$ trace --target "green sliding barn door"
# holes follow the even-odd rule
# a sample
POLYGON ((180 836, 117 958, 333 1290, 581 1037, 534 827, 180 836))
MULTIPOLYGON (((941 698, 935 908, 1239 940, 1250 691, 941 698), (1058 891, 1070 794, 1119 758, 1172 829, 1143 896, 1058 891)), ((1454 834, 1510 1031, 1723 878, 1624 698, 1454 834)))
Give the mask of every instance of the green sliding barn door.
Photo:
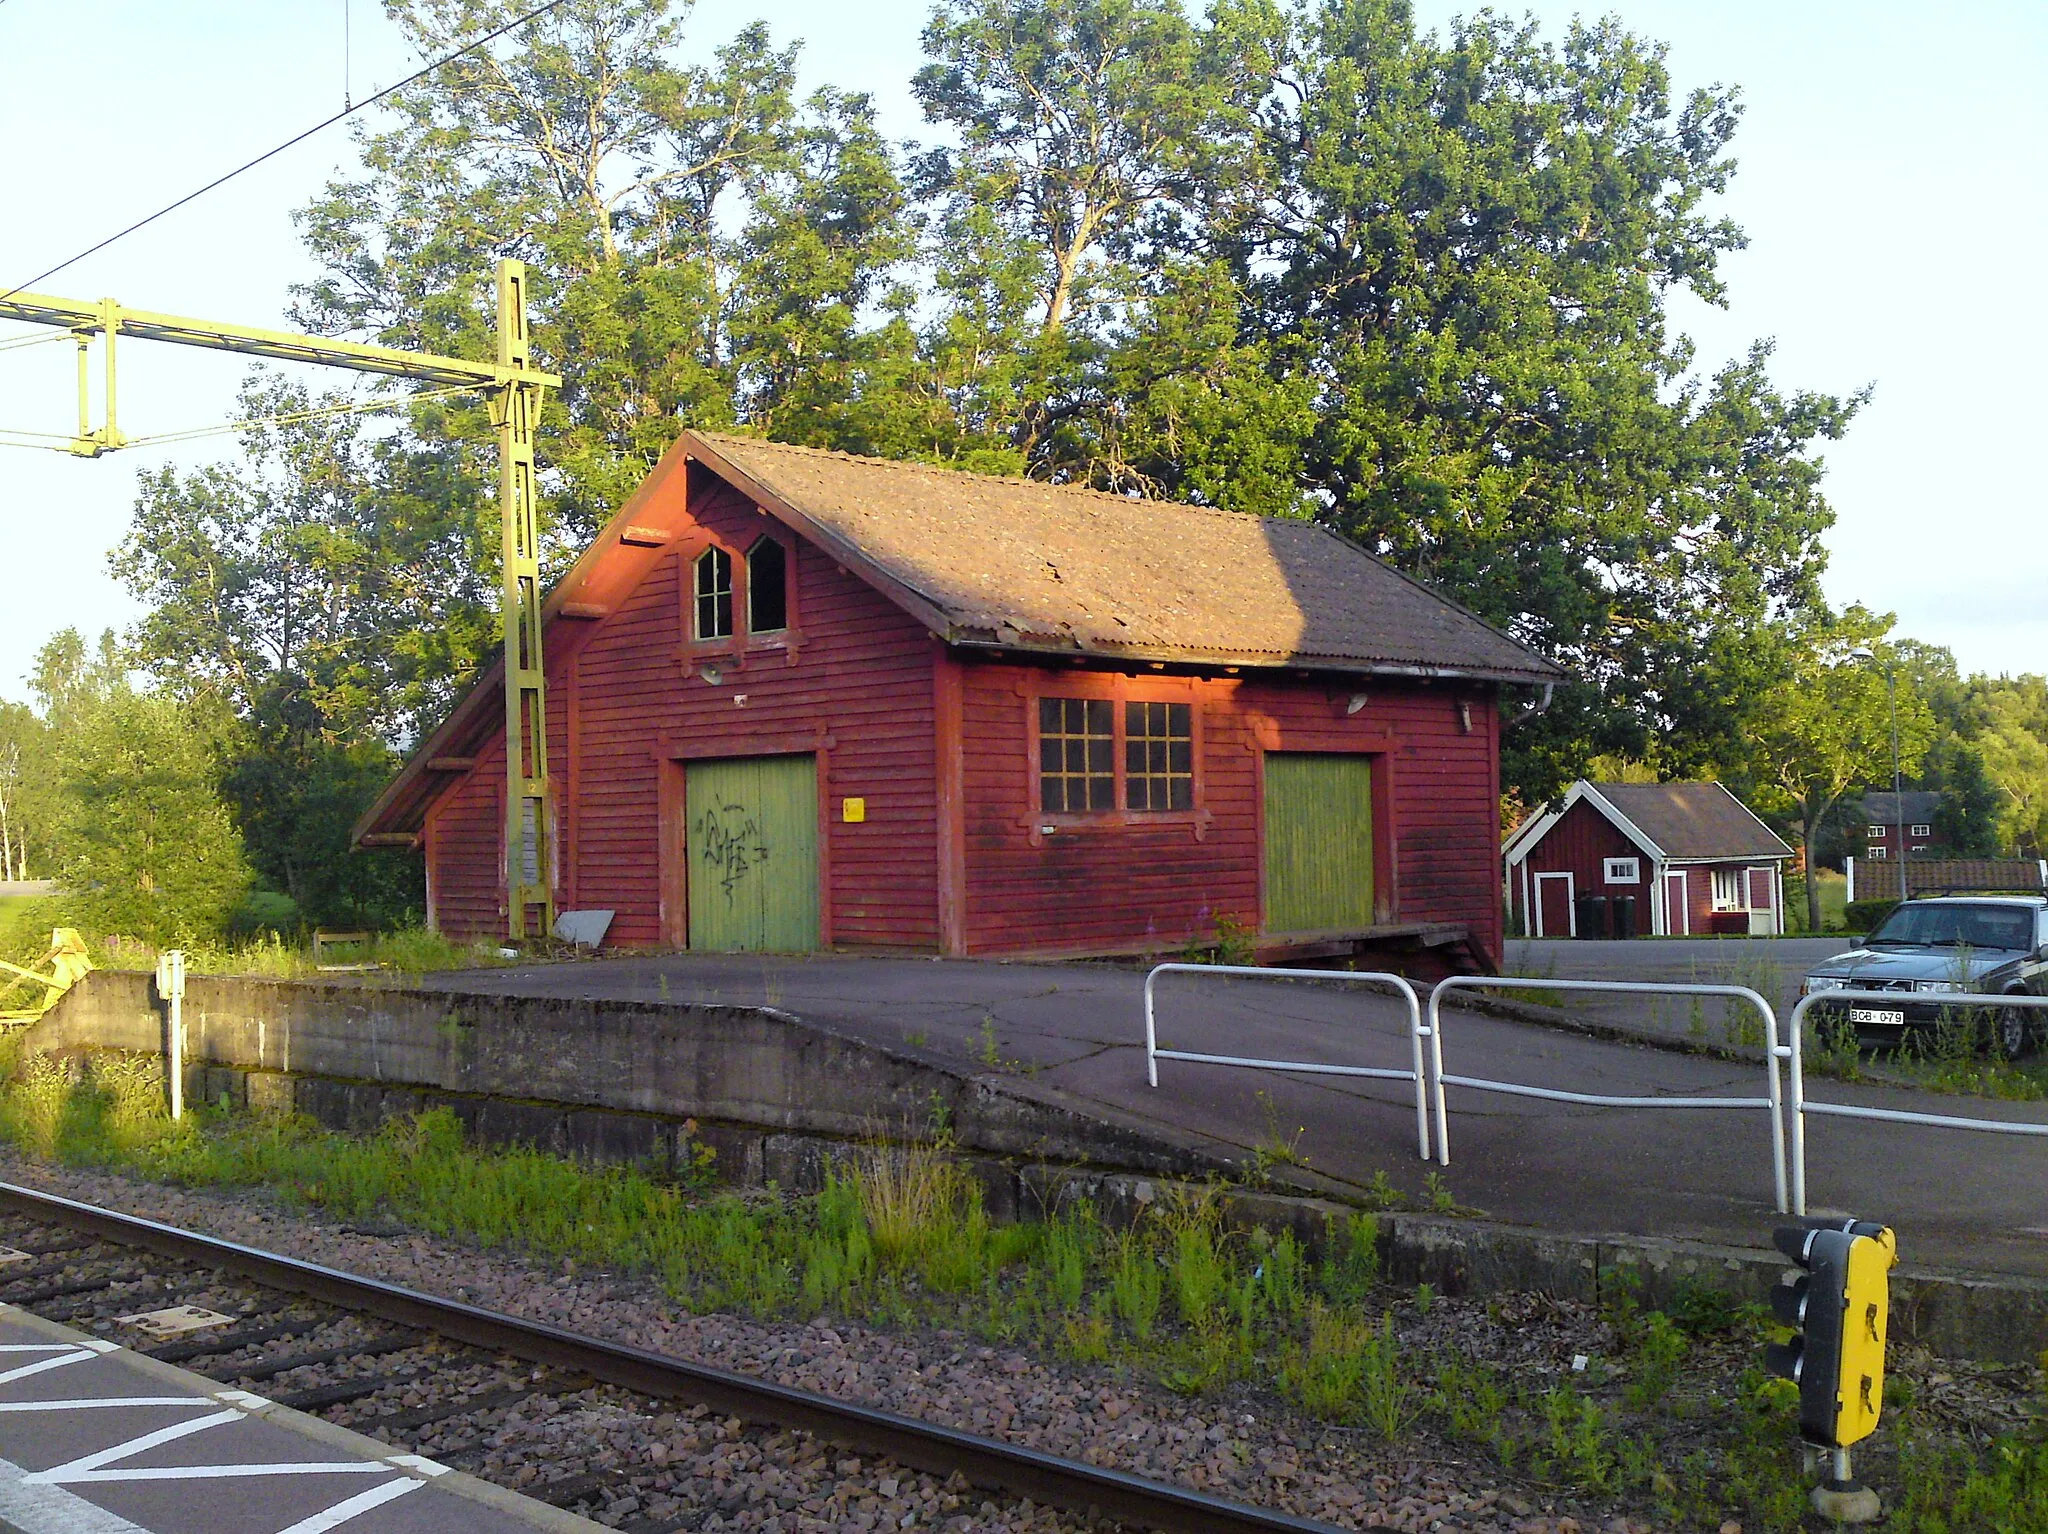
POLYGON ((819 946, 818 808, 815 758, 809 754, 700 761, 686 766, 689 947, 702 950, 795 952, 819 946))
POLYGON ((1266 887, 1265 930, 1270 933, 1329 931, 1370 927, 1374 914, 1371 758, 1359 754, 1269 753, 1264 756, 1264 815, 1266 887))

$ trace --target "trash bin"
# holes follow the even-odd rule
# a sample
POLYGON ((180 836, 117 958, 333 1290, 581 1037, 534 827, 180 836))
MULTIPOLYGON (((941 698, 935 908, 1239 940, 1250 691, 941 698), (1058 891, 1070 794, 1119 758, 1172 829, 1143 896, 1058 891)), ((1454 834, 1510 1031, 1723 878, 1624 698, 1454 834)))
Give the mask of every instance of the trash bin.
POLYGON ((1608 899, 1605 895, 1583 894, 1578 897, 1576 904, 1576 935, 1580 940, 1601 939, 1608 936, 1608 899))
POLYGON ((1631 939, 1637 935, 1636 916, 1637 898, 1631 894, 1612 897, 1611 912, 1612 922, 1611 926, 1612 936, 1617 939, 1631 939))

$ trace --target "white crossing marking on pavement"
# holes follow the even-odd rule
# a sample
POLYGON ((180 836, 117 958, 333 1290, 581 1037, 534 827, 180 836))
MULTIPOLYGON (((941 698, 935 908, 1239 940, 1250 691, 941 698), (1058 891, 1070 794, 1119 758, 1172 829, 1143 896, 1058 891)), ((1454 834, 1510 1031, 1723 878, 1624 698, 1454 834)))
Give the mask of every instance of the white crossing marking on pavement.
POLYGON ((406 1469, 412 1470, 430 1477, 437 1477, 451 1472, 451 1468, 423 1456, 409 1453, 385 1456, 385 1462, 406 1469))
POLYGON ((215 1479, 296 1475, 386 1473, 392 1468, 381 1461, 350 1460, 325 1462, 266 1462, 125 1469, 93 1469, 66 1474, 61 1479, 67 1484, 215 1479))
POLYGON ((56 1368, 92 1360, 97 1353, 80 1348, 68 1350, 61 1355, 30 1364, 26 1364, 0 1373, 0 1384, 8 1383, 56 1368))
POLYGON ((116 1397, 24 1402, 0 1402, 0 1413, 34 1412, 107 1408, 183 1405, 190 1406, 205 1406, 215 1404, 210 1398, 194 1396, 116 1397))
POLYGON ((48 1343, 46 1344, 0 1344, 0 1353, 62 1352, 74 1350, 74 1345, 69 1343, 48 1343))
POLYGON ((149 1534, 142 1527, 59 1486, 34 1486, 25 1484, 25 1471, 10 1462, 0 1459, 0 1521, 24 1534, 149 1534))
POLYGON ((425 1483, 407 1478, 400 1478, 359 1494, 291 1525, 279 1534, 322 1534, 361 1514, 420 1488, 425 1483))
POLYGON ((84 1478, 90 1472, 168 1442, 231 1422, 243 1420, 243 1413, 230 1409, 165 1427, 113 1446, 31 1475, 27 1479, 34 1484, 55 1484, 84 1478))

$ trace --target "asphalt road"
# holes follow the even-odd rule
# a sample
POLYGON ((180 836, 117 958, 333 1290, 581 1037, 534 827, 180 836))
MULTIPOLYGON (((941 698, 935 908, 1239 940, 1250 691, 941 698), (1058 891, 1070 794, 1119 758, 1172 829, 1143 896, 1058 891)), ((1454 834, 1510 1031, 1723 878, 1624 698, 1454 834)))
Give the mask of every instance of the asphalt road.
MULTIPOLYGON (((441 989, 658 1001, 769 1004, 888 1044, 928 1050, 1049 1083, 1071 1094, 1239 1147, 1298 1155, 1321 1174, 1363 1185, 1380 1173, 1414 1196, 1424 1192, 1412 1089, 1403 1083, 1162 1062, 1158 1089, 1145 1083, 1141 973, 1111 966, 1011 964, 895 958, 674 955, 443 974, 425 982, 441 989)), ((1748 1246, 1767 1245, 1774 1212, 1769 1114, 1759 1110, 1586 1108, 1450 1087, 1451 1165, 1441 1175, 1455 1199, 1505 1221, 1577 1233, 1657 1233, 1748 1246)), ((1808 1202, 1893 1223, 1911 1262, 2048 1276, 2048 1141, 1815 1117, 1809 1120, 1808 1202)), ((1333 984, 1176 974, 1159 981, 1160 1044, 1191 1051, 1330 1063, 1406 1066, 1410 1058, 1405 1009, 1388 998, 1333 984)), ((1696 1056, 1451 1008, 1444 1018, 1446 1072, 1606 1095, 1672 1098, 1766 1095, 1763 1062, 1696 1056)), ((2048 1108, 1814 1080, 1815 1098, 2048 1123, 2048 1108)), ((1622 960, 1576 950, 1698 948, 1694 943, 1567 944, 1574 967, 1622 960)), ((1663 958, 1694 973, 1692 954, 1663 958)))
MULTIPOLYGON (((1726 938, 1606 940, 1509 939, 1501 972, 1508 976, 1543 979, 1734 985, 1759 992, 1784 1020, 1799 999, 1801 979, 1815 965, 1854 946, 1848 938, 1726 938)), ((1756 1047, 1754 1007, 1719 1000, 1663 996, 1630 997, 1547 988, 1534 997, 1576 1018, 1652 1037, 1736 1047, 1756 1047)))

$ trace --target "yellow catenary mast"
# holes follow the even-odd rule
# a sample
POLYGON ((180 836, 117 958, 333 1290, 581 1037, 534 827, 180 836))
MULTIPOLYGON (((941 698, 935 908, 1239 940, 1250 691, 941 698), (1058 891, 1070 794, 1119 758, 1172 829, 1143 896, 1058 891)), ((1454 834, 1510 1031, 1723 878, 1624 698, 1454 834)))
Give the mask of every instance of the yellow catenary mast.
POLYGON ((127 445, 116 415, 116 337, 122 336, 375 373, 448 388, 474 388, 487 395, 497 432, 503 561, 502 622, 505 681, 507 784, 505 832, 509 934, 515 938, 547 933, 553 922, 536 486, 535 437, 544 389, 561 385, 560 377, 532 368, 526 310, 526 269, 522 262, 503 260, 496 265, 497 336, 495 361, 482 362, 130 309, 110 300, 89 303, 24 292, 0 296, 0 318, 68 329, 78 343, 79 427, 69 451, 93 459, 127 445), (103 341, 105 420, 96 428, 90 419, 89 354, 95 335, 103 341))

